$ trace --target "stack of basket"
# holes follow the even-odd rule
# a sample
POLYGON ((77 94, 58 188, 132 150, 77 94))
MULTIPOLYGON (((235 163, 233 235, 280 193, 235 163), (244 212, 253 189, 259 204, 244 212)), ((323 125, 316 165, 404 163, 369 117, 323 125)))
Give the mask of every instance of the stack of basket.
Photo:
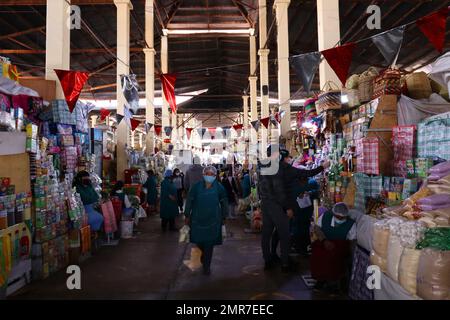
POLYGON ((328 81, 323 87, 321 95, 320 93, 316 102, 316 106, 317 114, 321 113, 328 110, 337 110, 342 108, 341 99, 341 91, 337 85, 333 81, 328 81))
POLYGON ((359 99, 361 103, 364 103, 369 101, 372 100, 374 89, 374 81, 377 76, 378 76, 378 72, 374 67, 370 67, 369 69, 362 73, 359 77, 358 85, 358 89, 359 99))
POLYGON ((432 89, 430 81, 427 76, 425 72, 416 72, 405 76, 405 80, 408 92, 408 96, 414 99, 428 99, 432 93, 432 89))

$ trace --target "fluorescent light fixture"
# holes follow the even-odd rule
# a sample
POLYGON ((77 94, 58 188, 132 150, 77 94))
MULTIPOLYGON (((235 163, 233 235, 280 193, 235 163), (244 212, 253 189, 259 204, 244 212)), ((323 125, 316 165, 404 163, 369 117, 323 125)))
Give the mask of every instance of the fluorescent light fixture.
MULTIPOLYGON (((84 99, 80 99, 81 102, 86 103, 91 103, 95 106, 94 110, 99 110, 103 108, 109 110, 117 110, 117 100, 102 100, 84 99)), ((176 101, 177 105, 182 104, 201 94, 206 93, 209 89, 203 89, 205 90, 200 90, 187 93, 180 95, 176 95, 176 101)), ((153 101, 155 108, 161 108, 163 101, 162 97, 155 97, 153 101)), ((146 105, 146 99, 139 99, 139 107, 145 109, 146 105)))
POLYGON ((349 102, 348 95, 344 94, 342 95, 341 96, 341 103, 344 104, 348 103, 349 102))
POLYGON ((172 30, 167 29, 163 29, 164 36, 165 35, 182 35, 203 34, 212 34, 216 33, 235 34, 246 34, 253 35, 255 31, 253 28, 249 28, 251 29, 170 29, 172 30))

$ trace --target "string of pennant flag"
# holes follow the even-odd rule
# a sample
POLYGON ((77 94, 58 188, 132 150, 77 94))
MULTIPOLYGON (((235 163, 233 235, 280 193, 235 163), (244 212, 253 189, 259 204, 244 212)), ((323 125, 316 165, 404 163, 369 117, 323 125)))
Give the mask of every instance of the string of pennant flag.
MULTIPOLYGON (((399 56, 403 41, 405 31, 407 26, 415 24, 430 42, 436 50, 442 53, 444 49, 446 32, 446 22, 450 7, 446 7, 409 23, 358 41, 348 43, 329 49, 292 56, 289 58, 290 62, 303 86, 305 91, 310 94, 312 82, 321 60, 325 59, 343 84, 345 85, 356 44, 370 39, 383 56, 388 66, 394 66, 399 56)), ((142 122, 133 118, 139 107, 139 85, 134 74, 129 75, 121 75, 121 81, 122 91, 126 101, 123 114, 116 113, 116 119, 118 124, 124 119, 133 132, 142 122)), ((60 70, 54 69, 60 82, 70 112, 73 112, 82 90, 89 77, 89 72, 60 70)), ((160 74, 164 97, 169 104, 171 111, 175 113, 177 109, 175 93, 176 74, 160 74)), ((284 110, 270 116, 257 120, 251 121, 251 126, 258 131, 261 123, 268 129, 269 124, 278 125, 284 115, 284 110)), ((169 126, 164 127, 150 123, 144 122, 146 134, 153 126, 158 136, 163 128, 167 136, 171 135, 173 128, 169 126)), ((99 116, 102 121, 111 114, 109 110, 102 109, 99 116)), ((244 129, 242 124, 238 124, 231 127, 237 131, 244 129)), ((215 137, 215 128, 209 128, 212 137, 215 137)), ((193 128, 186 128, 189 139, 193 128)), ((206 128, 201 128, 199 134, 204 135, 206 128)), ((232 129, 224 126, 223 130, 232 129)))
POLYGON ((438 52, 442 53, 444 48, 446 32, 446 22, 450 7, 446 7, 409 23, 358 41, 348 43, 326 50, 296 55, 289 58, 291 65, 294 69, 297 76, 301 82, 305 91, 310 94, 313 80, 323 56, 343 84, 346 82, 353 55, 354 50, 357 44, 370 39, 378 49, 384 58, 388 66, 394 66, 398 58, 402 45, 405 31, 407 26, 415 23, 419 29, 426 37, 438 52))

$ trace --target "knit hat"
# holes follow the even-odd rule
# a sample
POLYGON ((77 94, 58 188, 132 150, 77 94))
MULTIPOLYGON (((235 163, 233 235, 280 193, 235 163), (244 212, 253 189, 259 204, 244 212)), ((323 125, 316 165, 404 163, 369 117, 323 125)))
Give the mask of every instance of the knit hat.
POLYGON ((348 216, 349 212, 349 210, 346 204, 342 202, 339 202, 334 205, 332 209, 333 214, 335 214, 341 216, 348 216))

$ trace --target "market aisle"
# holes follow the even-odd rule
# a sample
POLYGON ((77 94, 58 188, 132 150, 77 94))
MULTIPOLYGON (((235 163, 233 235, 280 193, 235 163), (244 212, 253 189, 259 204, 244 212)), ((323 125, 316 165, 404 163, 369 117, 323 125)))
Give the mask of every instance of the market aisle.
MULTIPOLYGON (((283 275, 279 269, 267 274, 263 270, 259 235, 244 234, 244 220, 239 220, 227 225, 231 236, 223 245, 216 247, 212 265, 212 275, 204 276, 200 270, 193 272, 183 264, 183 260, 189 259, 191 246, 178 244, 178 233, 160 234, 159 217, 151 217, 148 221, 140 223, 139 229, 141 233, 135 238, 121 241, 118 247, 102 247, 96 255, 81 264, 82 276, 82 290, 76 291, 66 289, 66 273, 62 271, 44 281, 33 283, 11 299, 253 299, 327 299, 327 296, 318 295, 306 287, 299 274, 283 275)), ((301 269, 307 269, 307 261, 301 261, 301 269)))

